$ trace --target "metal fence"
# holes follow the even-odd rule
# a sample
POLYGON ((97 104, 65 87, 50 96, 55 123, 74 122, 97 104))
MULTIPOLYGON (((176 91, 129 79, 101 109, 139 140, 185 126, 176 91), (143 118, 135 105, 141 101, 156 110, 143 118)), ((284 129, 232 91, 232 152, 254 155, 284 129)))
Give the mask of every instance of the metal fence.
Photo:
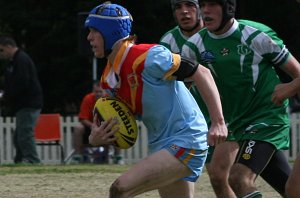
MULTIPOLYGON (((15 127, 15 117, 0 117, 0 164, 6 164, 13 163, 13 159, 15 152, 13 144, 13 134, 15 127)), ((142 122, 138 122, 139 133, 137 142, 131 149, 122 150, 122 154, 124 158, 125 164, 130 164, 134 163, 147 156, 148 151, 147 146, 147 130, 142 122)), ((73 148, 73 128, 77 125, 79 121, 77 116, 67 116, 65 117, 61 117, 61 122, 62 144, 64 148, 64 152, 66 156, 72 152, 73 148)), ((296 157, 298 152, 300 152, 300 114, 294 112, 291 116, 291 145, 290 150, 284 152, 290 160, 294 160, 296 157)), ((37 146, 38 153, 40 158, 44 164, 56 164, 60 163, 60 153, 58 147, 50 146, 37 146)))

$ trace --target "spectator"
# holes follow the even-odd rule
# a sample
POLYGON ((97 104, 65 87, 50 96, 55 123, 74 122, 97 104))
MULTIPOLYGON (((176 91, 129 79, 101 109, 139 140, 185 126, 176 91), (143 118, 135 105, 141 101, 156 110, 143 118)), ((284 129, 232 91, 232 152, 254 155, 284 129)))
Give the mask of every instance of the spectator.
MULTIPOLYGON (((94 82, 93 84, 93 88, 92 92, 86 95, 83 99, 80 107, 80 111, 78 116, 80 121, 80 124, 74 128, 74 145, 75 153, 73 157, 73 162, 84 162, 83 154, 86 147, 89 146, 88 138, 90 134, 93 121, 93 109, 96 102, 100 97, 107 97, 108 95, 104 89, 99 85, 99 82, 94 82)), ((120 149, 116 148, 115 147, 114 163, 121 164, 123 163, 122 157, 120 154, 120 149)), ((108 146, 104 146, 104 148, 103 152, 108 154, 108 146)), ((106 160, 108 160, 108 156, 106 156, 106 160)))
MULTIPOLYGON (((198 0, 171 0, 171 6, 175 22, 177 22, 178 25, 164 34, 160 40, 160 44, 164 46, 174 53, 180 54, 183 45, 189 37, 197 32, 204 27, 204 25, 201 16, 198 0)), ((189 89, 191 85, 191 82, 184 82, 189 89)))
POLYGON ((37 74, 35 66, 32 60, 28 55, 28 54, 18 47, 14 39, 6 36, 0 36, 0 58, 8 60, 8 63, 5 68, 4 81, 4 102, 9 108, 11 113, 16 116, 16 129, 14 133, 14 143, 16 150, 16 155, 14 159, 14 163, 29 163, 31 164, 40 163, 40 159, 38 158, 34 136, 34 128, 38 117, 41 111, 43 103, 42 90, 37 74))
POLYGON ((171 0, 171 6, 175 22, 179 24, 164 34, 160 40, 160 44, 166 47, 174 53, 180 54, 183 45, 189 37, 197 32, 204 27, 204 25, 201 16, 198 0, 171 0))

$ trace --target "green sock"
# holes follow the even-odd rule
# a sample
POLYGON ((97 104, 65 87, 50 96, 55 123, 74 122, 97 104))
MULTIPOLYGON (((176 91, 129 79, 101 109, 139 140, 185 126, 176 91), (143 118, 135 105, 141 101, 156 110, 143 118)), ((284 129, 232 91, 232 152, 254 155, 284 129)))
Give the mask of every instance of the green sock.
POLYGON ((255 191, 243 197, 244 198, 262 198, 263 197, 261 193, 259 191, 255 191))

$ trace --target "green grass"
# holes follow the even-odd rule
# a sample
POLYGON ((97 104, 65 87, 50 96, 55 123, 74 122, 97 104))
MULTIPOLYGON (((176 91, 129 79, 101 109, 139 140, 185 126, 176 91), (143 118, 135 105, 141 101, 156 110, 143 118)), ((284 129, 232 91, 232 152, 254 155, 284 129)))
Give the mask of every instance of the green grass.
POLYGON ((91 173, 95 172, 100 173, 121 173, 127 170, 128 170, 129 166, 125 165, 100 165, 94 164, 72 165, 23 165, 7 164, 9 165, 4 165, 0 166, 0 175, 15 174, 23 174, 44 173, 83 173, 87 172, 91 173))

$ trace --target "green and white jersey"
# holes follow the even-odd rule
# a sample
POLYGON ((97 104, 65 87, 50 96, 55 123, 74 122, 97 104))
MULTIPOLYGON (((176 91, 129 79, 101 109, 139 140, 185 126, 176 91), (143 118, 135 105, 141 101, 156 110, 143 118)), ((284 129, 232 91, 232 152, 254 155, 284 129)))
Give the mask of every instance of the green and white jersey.
MULTIPOLYGON (((164 34, 163 36, 160 40, 160 44, 164 46, 169 49, 172 53, 179 54, 180 54, 183 46, 188 39, 190 37, 185 36, 181 31, 179 27, 180 26, 177 26, 175 27, 164 34)), ((189 80, 185 80, 185 83, 188 89, 190 89, 192 83, 193 82, 189 80)), ((190 93, 194 94, 193 92, 190 93)))
MULTIPOLYGON (((217 85, 221 98, 224 116, 230 133, 232 132, 232 140, 252 139, 268 141, 275 145, 278 149, 287 148, 289 144, 289 120, 287 111, 288 101, 286 100, 283 106, 279 107, 272 103, 271 98, 274 88, 280 81, 275 71, 273 66, 278 67, 283 65, 289 57, 290 53, 283 43, 272 29, 262 24, 245 20, 235 20, 233 26, 225 33, 221 35, 216 35, 211 33, 205 28, 191 37, 182 48, 182 55, 193 59, 210 69, 217 85), (284 129, 281 133, 272 134, 272 127, 284 129)), ((207 113, 202 109, 205 108, 202 99, 198 98, 198 103, 203 113, 207 113)))
POLYGON ((180 29, 179 26, 177 26, 167 32, 163 36, 160 40, 160 44, 164 46, 174 53, 179 54, 181 53, 182 46, 183 46, 186 41, 187 41, 188 37, 183 34, 180 29))

